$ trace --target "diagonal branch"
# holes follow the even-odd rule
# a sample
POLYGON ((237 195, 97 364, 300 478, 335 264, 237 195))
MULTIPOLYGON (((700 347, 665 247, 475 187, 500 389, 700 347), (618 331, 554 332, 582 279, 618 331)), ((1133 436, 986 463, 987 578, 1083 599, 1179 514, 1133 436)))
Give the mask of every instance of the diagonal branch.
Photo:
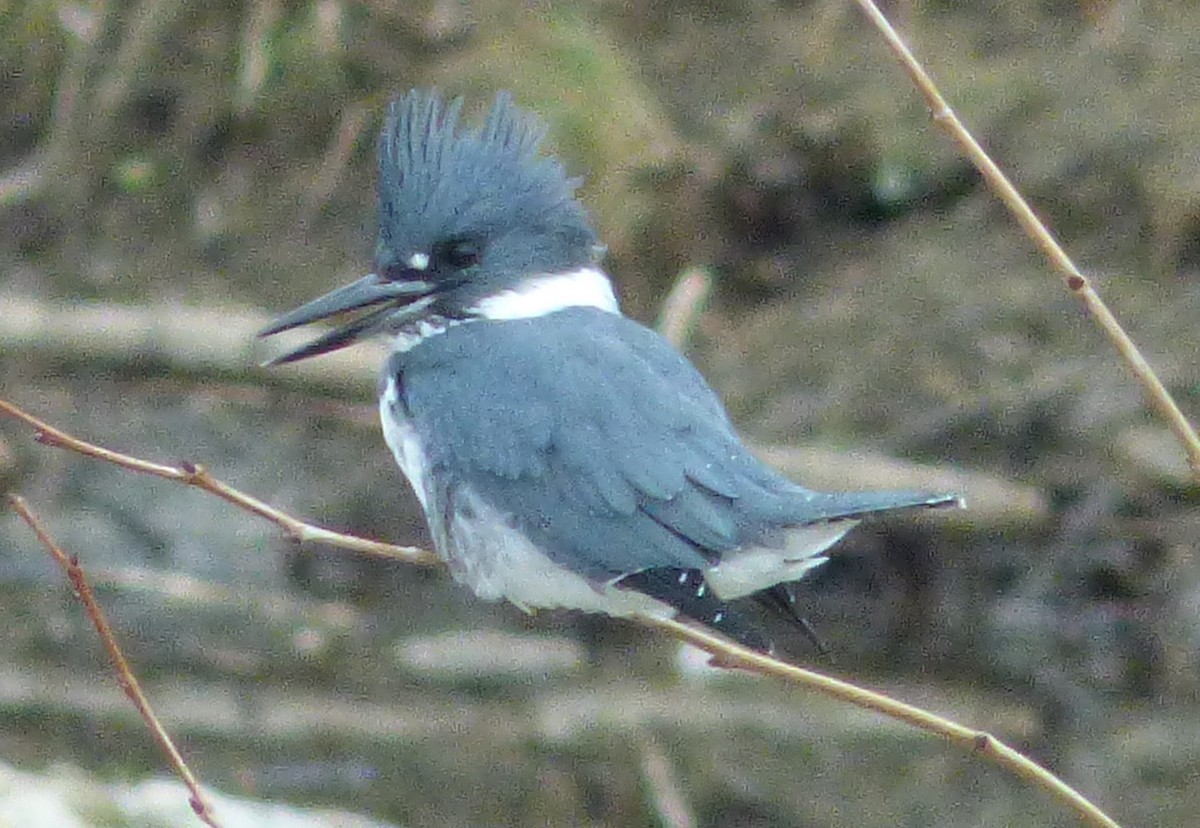
POLYGON ((710 631, 680 620, 641 616, 637 619, 644 625, 661 629, 710 653, 716 666, 743 669, 805 687, 859 707, 877 712, 942 737, 975 755, 981 755, 1043 789, 1072 809, 1090 824, 1104 828, 1119 828, 1118 824, 1076 790, 1046 769, 988 733, 968 728, 925 710, 853 684, 784 662, 768 655, 746 648, 710 631))
MULTIPOLYGON (((677 620, 646 616, 636 619, 647 626, 661 629, 710 653, 718 666, 740 668, 814 690, 866 709, 873 710, 949 740, 969 752, 983 756, 1047 791, 1090 823, 1101 828, 1119 828, 1118 824, 1066 783, 1004 743, 984 732, 970 729, 903 702, 739 646, 717 634, 677 620)), ((298 541, 315 539, 339 548, 386 556, 418 564, 432 564, 438 560, 434 554, 417 548, 393 546, 333 532, 307 524, 221 482, 196 465, 178 468, 152 463, 93 445, 47 424, 7 402, 0 399, 0 413, 14 417, 36 428, 39 442, 70 450, 127 468, 204 489, 230 503, 276 523, 298 541)))
POLYGON ((1036 245, 1064 277, 1066 286, 1079 298, 1104 332, 1143 388, 1152 407, 1164 419, 1183 445, 1195 480, 1200 481, 1200 437, 1143 355, 1091 284, 1017 190, 953 111, 929 75, 872 0, 855 0, 880 32, 926 102, 935 124, 950 136, 975 166, 998 198, 1003 202, 1036 245))
POLYGON ((81 603, 96 629, 114 666, 121 688, 137 709, 174 770, 190 791, 189 804, 198 818, 212 828, 222 828, 214 815, 212 806, 203 792, 197 780, 168 733, 154 712, 121 649, 103 611, 93 593, 76 556, 68 556, 49 535, 22 497, 10 494, 8 498, 10 506, 27 524, 67 576, 77 598, 81 603))
POLYGON ((398 546, 335 532, 301 520, 235 488, 214 477, 202 465, 184 462, 174 467, 147 461, 104 448, 75 437, 42 421, 5 400, 0 399, 0 411, 35 428, 35 439, 42 444, 66 449, 134 471, 196 487, 277 525, 296 543, 317 542, 349 551, 396 559, 419 565, 433 565, 439 561, 434 554, 416 547, 398 546))

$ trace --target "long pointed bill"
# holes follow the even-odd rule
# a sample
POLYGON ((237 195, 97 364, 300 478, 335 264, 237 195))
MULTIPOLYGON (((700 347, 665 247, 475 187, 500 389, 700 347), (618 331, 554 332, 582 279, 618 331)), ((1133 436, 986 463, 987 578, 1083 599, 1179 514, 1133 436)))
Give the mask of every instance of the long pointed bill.
POLYGON ((415 315, 426 309, 433 300, 428 296, 438 288, 434 284, 422 281, 385 282, 372 273, 357 281, 326 294, 278 318, 260 333, 259 337, 267 337, 336 315, 362 309, 373 308, 370 312, 330 332, 310 343, 271 360, 267 365, 278 365, 337 350, 348 346, 382 327, 385 321, 395 313, 404 316, 415 315), (406 303, 411 303, 409 308, 400 309, 406 303))

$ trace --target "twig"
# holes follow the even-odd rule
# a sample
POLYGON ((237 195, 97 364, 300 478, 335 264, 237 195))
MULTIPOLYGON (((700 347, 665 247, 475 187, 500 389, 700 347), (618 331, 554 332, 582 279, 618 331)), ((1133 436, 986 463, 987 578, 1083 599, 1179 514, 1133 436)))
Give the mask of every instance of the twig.
POLYGON ((649 789, 649 794, 660 824, 664 828, 692 828, 696 823, 696 819, 685 797, 674 769, 669 759, 658 743, 648 738, 641 746, 642 759, 641 766, 642 775, 649 789))
POLYGON ((275 524, 297 543, 317 542, 340 549, 400 560, 417 565, 430 565, 439 562, 434 554, 419 548, 393 545, 335 532, 300 520, 213 477, 202 465, 182 461, 177 467, 158 464, 106 449, 73 436, 42 421, 0 398, 0 412, 21 420, 36 429, 35 439, 42 444, 66 449, 138 472, 196 487, 275 524))
MULTIPOLYGON (((273 317, 261 311, 225 305, 186 306, 162 300, 136 306, 110 302, 66 303, 35 299, 10 292, 0 292, 0 352, 8 357, 25 352, 43 354, 66 364, 103 364, 126 365, 137 361, 169 366, 172 374, 225 381, 233 377, 244 377, 249 364, 261 362, 269 353, 255 338, 273 317), (221 330, 224 336, 213 337, 212 330, 221 330)), ((377 342, 331 354, 309 366, 301 361, 295 371, 269 373, 262 370, 259 386, 296 387, 341 399, 373 397, 379 364, 386 349, 377 342)), ((307 332, 284 332, 272 353, 299 347, 312 335, 307 332)))
POLYGON ((1008 208, 1025 231, 1065 279, 1065 284, 1084 304, 1143 387, 1153 408, 1163 417, 1182 443, 1195 479, 1200 482, 1200 437, 1184 415, 1153 369, 1087 279, 996 164, 954 113, 931 78, 872 0, 855 0, 882 35, 926 101, 935 124, 953 139, 981 173, 993 191, 1008 208))
POLYGON ((342 112, 334 140, 328 146, 310 186, 306 190, 299 214, 300 225, 310 225, 327 203, 339 183, 342 179, 355 147, 370 117, 370 110, 366 104, 358 102, 350 105, 342 112))
POLYGON ((659 332, 678 349, 684 350, 692 332, 703 310, 712 288, 712 276, 706 269, 698 267, 692 267, 684 270, 678 277, 663 302, 657 325, 659 332))
POLYGON ((176 773, 182 780, 190 792, 189 803, 197 817, 212 828, 221 828, 212 807, 191 770, 151 707, 124 655, 103 612, 94 595, 76 556, 68 556, 52 539, 21 496, 9 494, 9 504, 28 525, 65 573, 76 595, 96 629, 114 666, 121 688, 137 709, 176 773))
MULTIPOLYGON (((666 631, 709 652, 720 666, 737 667, 813 689, 855 705, 878 712, 946 738, 975 754, 983 755, 1051 793, 1096 826, 1119 828, 1118 824, 1063 781, 987 733, 967 728, 915 707, 822 674, 800 668, 740 646, 714 634, 679 621, 645 617, 639 619, 643 624, 666 631)), ((391 557, 417 564, 437 563, 435 554, 413 547, 398 547, 336 533, 304 523, 216 480, 195 465, 178 468, 152 463, 95 446, 44 423, 1 399, 0 412, 17 418, 37 429, 39 442, 64 448, 136 471, 202 488, 241 508, 272 521, 298 540, 318 539, 335 547, 391 557)))
POLYGON ((872 710, 943 737, 975 755, 981 755, 1040 787, 1070 807, 1090 824, 1107 828, 1120 828, 1118 824, 1077 791, 1050 772, 988 733, 968 728, 924 710, 852 684, 790 664, 732 642, 709 631, 678 620, 641 616, 637 620, 647 626, 661 629, 710 653, 716 666, 743 669, 805 687, 865 709, 872 710))

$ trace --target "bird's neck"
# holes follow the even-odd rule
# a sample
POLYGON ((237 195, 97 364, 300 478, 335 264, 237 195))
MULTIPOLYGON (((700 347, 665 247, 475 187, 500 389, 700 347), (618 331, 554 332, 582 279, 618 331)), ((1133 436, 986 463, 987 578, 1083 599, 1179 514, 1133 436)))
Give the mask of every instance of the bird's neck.
POLYGON ((469 310, 470 315, 486 320, 512 320, 542 316, 572 307, 591 307, 612 313, 620 313, 609 277, 597 266, 588 266, 571 272, 532 276, 514 286, 483 298, 469 310))
POLYGON ((503 321, 534 318, 575 307, 591 307, 608 313, 619 314, 620 310, 608 276, 599 267, 587 266, 570 272, 532 276, 510 288, 485 296, 462 313, 448 317, 436 314, 427 315, 408 323, 393 332, 392 347, 397 354, 407 352, 429 338, 443 333, 450 327, 482 321, 503 321))

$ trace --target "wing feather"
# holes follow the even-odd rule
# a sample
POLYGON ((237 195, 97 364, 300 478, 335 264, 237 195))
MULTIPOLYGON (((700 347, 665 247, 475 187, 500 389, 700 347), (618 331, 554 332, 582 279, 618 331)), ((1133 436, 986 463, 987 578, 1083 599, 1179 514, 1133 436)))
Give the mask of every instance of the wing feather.
POLYGON ((424 435, 435 477, 467 486, 512 521, 557 563, 596 579, 611 580, 651 568, 706 569, 732 550, 777 541, 788 527, 935 500, 910 493, 831 495, 807 491, 765 467, 741 445, 717 397, 692 366, 657 334, 624 317, 590 308, 572 308, 532 319, 458 325, 393 358, 388 368, 399 376, 400 402, 424 435))

